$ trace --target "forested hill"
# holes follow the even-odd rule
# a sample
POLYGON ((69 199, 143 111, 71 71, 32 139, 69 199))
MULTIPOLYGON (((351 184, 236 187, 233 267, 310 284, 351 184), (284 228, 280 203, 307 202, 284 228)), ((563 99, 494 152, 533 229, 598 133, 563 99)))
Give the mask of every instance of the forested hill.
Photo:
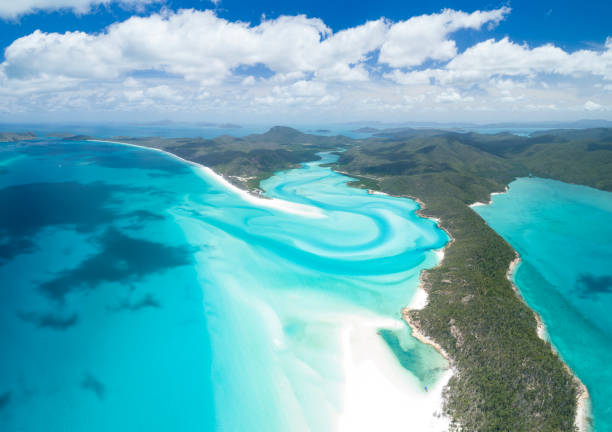
POLYGON ((288 127, 277 126, 262 134, 254 134, 243 137, 223 136, 211 139, 195 138, 140 138, 118 137, 114 140, 165 150, 186 159, 207 166, 224 175, 235 184, 244 188, 257 189, 261 180, 270 176, 275 172, 296 167, 301 163, 319 159, 315 153, 353 147, 356 141, 343 136, 325 136, 306 134, 288 127))
POLYGON ((336 168, 357 178, 355 185, 420 199, 424 204, 424 215, 440 218, 441 224, 454 238, 440 267, 423 273, 424 287, 429 293, 429 304, 424 310, 410 312, 410 320, 446 350, 458 372, 448 384, 446 411, 463 431, 573 431, 578 387, 550 346, 537 337, 534 314, 516 294, 506 276, 506 272, 515 255, 511 247, 468 207, 471 202, 488 201, 491 192, 501 191, 516 177, 532 175, 587 185, 612 191, 612 129, 591 129, 586 130, 554 130, 521 137, 508 134, 488 135, 439 131, 401 131, 370 140, 341 153, 336 168))
POLYGON ((529 137, 522 137, 506 133, 491 135, 472 133, 462 133, 433 130, 405 130, 387 134, 383 137, 369 140, 362 145, 342 154, 339 163, 344 169, 371 177, 397 177, 424 176, 435 183, 446 182, 456 186, 444 189, 450 191, 460 190, 467 203, 488 199, 489 192, 503 190, 506 184, 516 177, 532 175, 588 185, 605 190, 612 190, 612 128, 575 130, 555 130, 537 133, 529 137))

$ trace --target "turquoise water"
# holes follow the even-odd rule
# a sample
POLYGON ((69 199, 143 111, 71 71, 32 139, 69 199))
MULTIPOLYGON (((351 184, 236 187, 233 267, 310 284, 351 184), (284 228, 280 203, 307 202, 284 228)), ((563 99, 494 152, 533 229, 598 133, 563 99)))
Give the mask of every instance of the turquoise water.
POLYGON ((514 280, 528 304, 540 314, 547 328, 548 336, 563 358, 588 388, 591 397, 594 428, 597 432, 612 431, 612 370, 609 365, 612 358, 612 217, 612 193, 551 180, 535 178, 522 178, 511 183, 507 194, 494 195, 492 205, 473 208, 521 254, 522 262, 515 273, 514 280))
POLYGON ((0 431, 216 430, 235 431, 367 430, 372 425, 396 429, 408 420, 424 431, 438 402, 430 388, 442 385, 449 365, 434 349, 415 340, 400 319, 400 309, 409 303, 418 285, 419 271, 437 264, 436 252, 449 239, 432 221, 416 216, 417 203, 346 187, 347 178, 319 165, 334 160, 332 154, 298 169, 280 173, 263 183, 268 195, 301 204, 290 206, 290 212, 275 208, 277 201, 258 202, 233 190, 209 172, 154 151, 113 144, 44 140, 0 146, 0 335, 3 351, 0 361, 0 431))

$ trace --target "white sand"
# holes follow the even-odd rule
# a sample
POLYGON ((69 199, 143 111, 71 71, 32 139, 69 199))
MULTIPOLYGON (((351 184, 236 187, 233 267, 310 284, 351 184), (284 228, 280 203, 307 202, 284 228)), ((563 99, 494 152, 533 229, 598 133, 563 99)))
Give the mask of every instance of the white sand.
POLYGON ((323 218, 327 216, 318 208, 306 205, 278 199, 260 198, 253 195, 237 187, 215 172, 210 168, 202 165, 182 158, 166 151, 160 149, 133 144, 107 140, 87 140, 93 142, 99 142, 117 144, 161 152, 173 158, 189 164, 199 169, 201 173, 204 173, 207 180, 211 178, 237 194, 244 200, 254 205, 270 208, 281 211, 306 217, 317 218, 323 218))
POLYGON ((376 332, 380 328, 400 328, 404 326, 402 321, 384 318, 378 319, 369 319, 359 316, 347 323, 341 334, 345 383, 343 407, 338 422, 338 431, 382 431, 401 430, 430 431, 435 432, 448 430, 449 419, 441 415, 442 400, 442 390, 452 375, 450 370, 446 372, 434 387, 425 392, 418 380, 401 366, 393 354, 376 332))
POLYGON ((424 289, 419 286, 417 290, 412 298, 410 303, 408 307, 411 310, 421 310, 427 305, 428 301, 428 294, 424 289))
POLYGON ((575 422, 575 425, 579 432, 591 432, 591 425, 589 421, 589 415, 591 411, 591 402, 589 394, 583 384, 581 387, 581 393, 578 398, 577 405, 577 410, 575 422))
POLYGON ((371 194, 378 195, 389 196, 388 194, 380 191, 371 190, 371 194))
MULTIPOLYGON (((577 406, 575 422, 575 426, 579 432, 590 432, 590 425, 588 418, 591 411, 591 407, 590 396, 586 387, 572 370, 564 363, 565 367, 573 377, 579 388, 579 394, 577 400, 577 406)), ((514 282, 513 276, 518 266, 521 262, 520 254, 516 253, 515 259, 511 262, 507 271, 506 275, 517 295, 526 303, 520 292, 514 282)), ((548 332, 543 321, 537 312, 533 311, 537 324, 537 334, 539 338, 550 343, 548 332)), ((558 355, 555 347, 551 345, 553 352, 558 355)))
POLYGON ((488 202, 484 203, 485 202, 476 202, 472 204, 469 205, 469 207, 474 207, 490 205, 492 203, 493 197, 493 196, 498 195, 504 194, 504 193, 508 192, 509 189, 508 186, 506 186, 504 192, 495 192, 491 193, 488 202))
MULTIPOLYGON (((411 310, 420 310, 424 308, 428 303, 428 294, 422 287, 420 283, 407 308, 411 310)), ((441 265, 445 255, 445 247, 434 251, 438 260, 437 266, 441 265)), ((439 224, 439 219, 435 218, 431 218, 434 220, 439 224)))

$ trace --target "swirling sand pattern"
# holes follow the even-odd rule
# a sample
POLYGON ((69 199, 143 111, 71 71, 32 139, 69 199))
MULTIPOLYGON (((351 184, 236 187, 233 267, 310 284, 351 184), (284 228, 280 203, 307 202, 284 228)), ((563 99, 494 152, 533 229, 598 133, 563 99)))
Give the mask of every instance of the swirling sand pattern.
POLYGON ((280 200, 267 207, 231 189, 204 168, 186 164, 158 152, 102 143, 63 143, 46 141, 4 147, 0 156, 8 169, 0 179, 0 202, 5 206, 28 208, 33 216, 15 223, 18 212, 11 213, 12 232, 3 232, 0 278, 5 310, 1 322, 4 346, 14 347, 0 368, 0 424, 3 430, 39 430, 42 425, 56 429, 119 430, 387 430, 410 424, 419 430, 441 430, 446 421, 431 415, 440 409, 440 390, 449 374, 445 360, 430 347, 414 340, 400 318, 400 309, 409 303, 417 287, 419 271, 437 264, 435 252, 449 240, 433 221, 416 216, 417 204, 410 200, 372 194, 345 186, 349 179, 319 165, 334 160, 333 154, 295 170, 278 173, 263 184, 267 196, 280 200), (33 202, 31 198, 64 191, 73 195, 72 212, 53 212, 45 218, 36 217, 58 202, 53 199, 33 202), (307 206, 314 211, 309 215, 283 211, 282 200, 307 206), (45 373, 35 360, 44 354, 45 373))

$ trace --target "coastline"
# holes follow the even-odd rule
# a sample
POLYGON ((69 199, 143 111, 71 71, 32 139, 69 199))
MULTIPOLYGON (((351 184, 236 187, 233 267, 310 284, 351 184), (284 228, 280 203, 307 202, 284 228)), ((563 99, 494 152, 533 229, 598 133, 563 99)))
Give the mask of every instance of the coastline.
MULTIPOLYGON (((380 376, 380 371, 372 369, 367 363, 365 367, 351 360, 353 355, 350 341, 351 333, 360 333, 362 329, 366 329, 374 341, 376 346, 381 345, 380 351, 386 356, 390 355, 387 347, 378 342, 380 337, 377 333, 371 331, 372 324, 367 322, 348 325, 342 333, 342 342, 343 350, 347 355, 344 362, 344 368, 350 377, 364 375, 367 371, 372 376, 377 377, 375 381, 388 384, 383 395, 387 392, 395 391, 397 401, 412 397, 422 408, 433 409, 433 416, 428 420, 431 430, 439 430, 441 424, 446 431, 451 420, 443 414, 444 402, 444 389, 455 372, 452 366, 442 374, 434 386, 430 388, 428 392, 423 393, 422 387, 417 391, 409 387, 399 386, 399 381, 394 384, 395 378, 400 378, 405 375, 406 371, 397 366, 401 372, 395 372, 394 379, 389 381, 385 376, 380 376)), ((327 217, 323 213, 312 207, 278 199, 255 196, 231 183, 224 177, 210 168, 158 148, 110 140, 91 139, 86 141, 130 146, 148 150, 154 150, 197 168, 238 194, 248 201, 260 206, 271 207, 291 213, 295 213, 309 217, 327 217)), ((351 378, 347 383, 347 394, 352 395, 348 403, 350 413, 359 412, 359 407, 365 409, 360 399, 355 396, 361 392, 355 391, 355 380, 351 378)), ((431 345, 450 363, 450 358, 441 347, 421 334, 415 327, 408 323, 412 330, 412 334, 419 342, 431 345)), ((450 241, 441 249, 434 251, 439 259, 438 266, 442 260, 445 248, 454 240, 449 234, 450 241)), ((416 212, 421 218, 434 220, 441 229, 439 219, 425 217, 419 213, 420 207, 416 212)), ((402 328, 406 320, 395 319, 395 324, 402 328)), ((353 420, 350 415, 343 413, 344 423, 353 420)), ((426 292, 419 286, 422 295, 427 296, 426 292)), ((389 363, 396 364, 398 360, 394 358, 389 363)), ((421 208, 423 208, 423 202, 416 200, 421 208)), ((377 191, 376 195, 388 195, 377 191)), ((388 323, 384 322, 382 327, 388 327, 388 323)), ((421 415, 430 412, 421 410, 421 415)), ((359 337, 367 339, 365 333, 359 337)), ((367 355, 377 355, 370 351, 367 355)), ((381 323, 375 322, 375 328, 381 323)), ((402 199, 407 196, 397 196, 402 199)), ((421 426, 426 427, 424 422, 421 426)))
MULTIPOLYGON (((419 273, 419 284, 415 293, 409 305, 401 309, 402 320, 410 327, 412 336, 422 343, 431 346, 448 361, 450 367, 436 387, 442 393, 450 380, 457 372, 454 367, 452 359, 444 349, 437 342, 425 335, 410 317, 410 312, 414 310, 420 310, 427 306, 428 300, 428 293, 424 288, 425 282, 423 277, 425 272, 432 269, 424 269, 419 273)), ((423 213, 426 206, 418 197, 409 195, 396 195, 390 194, 380 191, 365 189, 369 194, 384 195, 400 198, 407 198, 416 202, 419 208, 415 212, 420 218, 433 220, 438 228, 444 231, 448 235, 449 239, 443 248, 434 250, 439 260, 436 266, 432 268, 436 268, 442 265, 446 251, 455 241, 454 236, 443 226, 440 218, 428 216, 423 213)), ((353 178, 350 173, 334 169, 335 172, 353 178)), ((443 412, 445 398, 441 393, 441 412, 443 412)), ((442 413, 441 416, 448 418, 448 416, 442 413)))
MULTIPOLYGON (((517 296, 532 312, 536 320, 537 325, 536 332, 538 337, 549 344, 553 353, 559 357, 568 373, 570 374, 577 388, 576 405, 576 415, 574 425, 579 432, 591 432, 590 421, 589 423, 590 413, 590 396, 587 388, 577 375, 561 357, 558 351, 550 342, 546 326, 540 315, 526 302, 514 280, 514 274, 522 261, 519 253, 515 250, 515 257, 510 263, 506 273, 506 277, 511 284, 512 288, 517 296)), ((470 208, 478 206, 487 205, 492 204, 492 196, 502 194, 507 192, 509 188, 506 186, 505 192, 490 193, 492 194, 487 204, 479 202, 469 205, 470 208)))
POLYGON ((482 202, 476 202, 469 205, 470 208, 474 207, 490 205, 493 201, 493 196, 498 195, 504 194, 504 193, 508 192, 509 188, 510 187, 506 186, 504 191, 502 192, 494 192, 490 193, 489 199, 486 203, 482 202))
POLYGON ((109 140, 90 139, 85 141, 93 142, 108 143, 133 147, 160 152, 175 159, 188 164, 202 171, 207 175, 242 197, 246 201, 259 206, 271 208, 285 212, 313 218, 322 218, 326 217, 319 209, 303 204, 295 203, 274 198, 266 198, 255 195, 246 190, 241 189, 233 184, 222 175, 216 172, 209 167, 200 164, 183 158, 172 153, 158 148, 109 140))

